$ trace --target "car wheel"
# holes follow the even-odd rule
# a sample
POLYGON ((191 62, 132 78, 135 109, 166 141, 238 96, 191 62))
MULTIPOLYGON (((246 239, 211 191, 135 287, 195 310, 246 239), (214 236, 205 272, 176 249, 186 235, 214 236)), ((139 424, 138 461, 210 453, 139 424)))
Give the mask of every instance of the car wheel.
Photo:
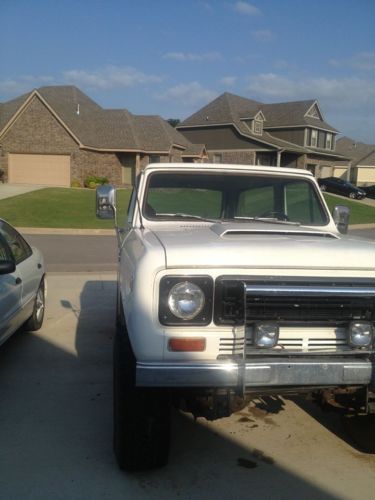
POLYGON ((320 184, 320 190, 322 191, 326 191, 327 189, 326 185, 322 184, 321 186, 320 184))
POLYGON ((42 326, 44 318, 45 306, 45 283, 43 278, 37 292, 34 302, 33 311, 32 316, 28 319, 24 325, 24 329, 28 331, 35 331, 39 330, 42 326))
POLYGON ((114 413, 114 450, 117 461, 120 468, 129 471, 145 470, 165 466, 168 460, 170 438, 170 398, 166 390, 139 388, 135 387, 135 373, 136 361, 127 335, 124 327, 117 329, 114 344, 114 377, 113 381, 114 413))
POLYGON ((351 199, 356 199, 357 196, 355 192, 351 192, 350 191, 349 196, 351 199))

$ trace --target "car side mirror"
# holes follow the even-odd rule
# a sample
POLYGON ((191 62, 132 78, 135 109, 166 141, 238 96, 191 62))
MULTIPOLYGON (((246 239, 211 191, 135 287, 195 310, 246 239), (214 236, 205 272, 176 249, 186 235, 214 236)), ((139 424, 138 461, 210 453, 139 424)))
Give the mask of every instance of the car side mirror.
POLYGON ((16 269, 16 263, 12 252, 9 246, 4 237, 0 233, 0 275, 4 275, 13 273, 16 269))
POLYGON ((108 184, 99 186, 96 190, 96 216, 101 219, 115 219, 116 213, 116 190, 113 185, 108 184))
POLYGON ((338 205, 334 207, 332 215, 337 228, 340 233, 345 234, 348 232, 349 219, 350 213, 350 209, 346 206, 345 206, 338 205))

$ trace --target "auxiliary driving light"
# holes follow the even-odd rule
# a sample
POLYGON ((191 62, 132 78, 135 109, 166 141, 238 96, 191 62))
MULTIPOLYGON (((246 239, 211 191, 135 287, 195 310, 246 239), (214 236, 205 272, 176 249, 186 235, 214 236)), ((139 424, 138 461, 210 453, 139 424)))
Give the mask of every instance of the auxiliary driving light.
POLYGON ((371 322, 360 322, 352 321, 349 326, 349 342, 351 346, 356 347, 369 347, 372 345, 374 334, 374 328, 371 322))
POLYGON ((257 347, 272 348, 278 343, 279 333, 279 328, 278 324, 274 323, 256 323, 254 327, 254 342, 257 347))

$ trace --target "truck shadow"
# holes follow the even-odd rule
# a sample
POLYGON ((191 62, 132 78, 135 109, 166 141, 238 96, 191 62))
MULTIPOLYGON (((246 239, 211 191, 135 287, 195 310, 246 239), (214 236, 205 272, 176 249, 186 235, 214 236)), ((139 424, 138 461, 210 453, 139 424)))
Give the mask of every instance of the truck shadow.
MULTIPOLYGON (((191 417, 177 411, 173 412, 170 464, 161 470, 127 475, 117 469, 112 451, 112 345, 114 330, 116 283, 112 280, 94 280, 71 276, 81 290, 78 295, 71 283, 64 287, 56 276, 50 276, 49 281, 49 300, 45 324, 40 333, 34 334, 16 333, 0 350, 0 391, 1 395, 0 416, 0 469, 6 481, 0 480, 2 495, 6 498, 31 498, 34 490, 39 498, 130 498, 226 498, 230 495, 236 498, 249 498, 250 493, 258 498, 299 498, 302 492, 307 498, 332 499, 337 497, 286 468, 264 449, 253 444, 245 445, 203 420, 194 421, 191 417)), ((251 427, 261 411, 264 415, 283 413, 285 403, 281 398, 267 397, 255 402, 247 417, 239 414, 235 417, 239 426, 251 427)))
POLYGON ((343 410, 337 409, 328 405, 321 407, 308 400, 298 397, 291 397, 290 399, 322 425, 339 438, 344 441, 358 451, 362 453, 371 454, 375 454, 375 415, 366 415, 358 416, 349 414, 343 410))

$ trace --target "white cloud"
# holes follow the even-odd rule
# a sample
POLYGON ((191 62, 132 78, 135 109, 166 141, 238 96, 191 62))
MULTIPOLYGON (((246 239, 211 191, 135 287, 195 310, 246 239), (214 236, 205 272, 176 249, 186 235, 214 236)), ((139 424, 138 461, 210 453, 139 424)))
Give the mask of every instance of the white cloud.
POLYGON ((217 92, 205 88, 198 82, 194 81, 189 83, 177 85, 168 89, 164 92, 156 95, 156 98, 163 101, 173 101, 185 107, 194 106, 198 106, 211 100, 217 97, 217 92))
POLYGON ((259 42, 269 42, 273 40, 274 40, 274 36, 272 32, 269 30, 255 30, 257 31, 252 31, 251 34, 254 39, 259 42))
POLYGON ((350 58, 342 59, 331 59, 329 62, 332 66, 337 67, 347 67, 358 70, 363 71, 371 71, 375 70, 375 52, 362 52, 350 58))
POLYGON ((332 106, 343 107, 353 106, 353 109, 360 104, 375 102, 375 86, 374 82, 356 77, 339 79, 335 78, 330 79, 325 77, 288 79, 288 78, 272 73, 249 76, 247 89, 251 92, 263 97, 265 99, 276 99, 295 100, 309 98, 316 98, 324 100, 332 106))
POLYGON ((237 1, 234 6, 235 11, 240 13, 249 15, 254 16, 260 15, 261 13, 260 9, 253 5, 247 2, 243 1, 237 1))
POLYGON ((163 55, 163 59, 167 59, 179 61, 184 62, 209 61, 217 61, 222 59, 221 53, 217 52, 196 53, 174 52, 169 52, 163 55))
POLYGON ((237 77, 233 76, 226 76, 220 79, 220 83, 224 85, 229 87, 234 85, 236 83, 237 79, 237 77))
POLYGON ((30 91, 34 88, 47 85, 52 85, 56 84, 55 78, 50 76, 42 76, 24 75, 17 79, 7 79, 0 81, 0 92, 8 96, 12 96, 21 94, 30 91))
POLYGON ((99 70, 91 72, 83 70, 70 70, 63 72, 63 76, 66 83, 73 84, 80 86, 99 89, 125 88, 150 83, 158 83, 162 81, 162 77, 155 75, 149 75, 139 71, 137 69, 130 67, 124 67, 110 66, 99 70))

